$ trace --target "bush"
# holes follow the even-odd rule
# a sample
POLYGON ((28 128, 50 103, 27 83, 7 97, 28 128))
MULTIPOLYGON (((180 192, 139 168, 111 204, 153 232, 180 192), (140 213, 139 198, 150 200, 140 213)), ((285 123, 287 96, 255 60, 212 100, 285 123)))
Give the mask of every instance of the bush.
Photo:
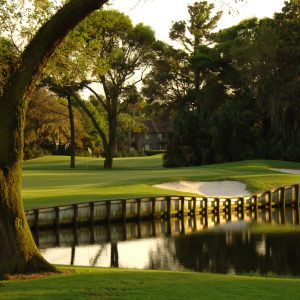
POLYGON ((34 144, 25 144, 24 147, 24 152, 23 159, 26 160, 27 160, 43 156, 51 154, 49 150, 45 149, 38 145, 34 144))
POLYGON ((161 154, 165 154, 166 152, 166 150, 144 150, 145 155, 150 156, 161 154))
POLYGON ((129 151, 119 151, 113 156, 116 157, 132 157, 143 156, 143 153, 139 153, 136 149, 131 148, 129 151))

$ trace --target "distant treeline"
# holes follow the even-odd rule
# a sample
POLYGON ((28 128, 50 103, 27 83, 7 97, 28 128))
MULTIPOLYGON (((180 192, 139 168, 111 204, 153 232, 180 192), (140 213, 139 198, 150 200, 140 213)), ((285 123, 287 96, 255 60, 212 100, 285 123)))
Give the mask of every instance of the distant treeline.
POLYGON ((183 45, 182 50, 176 50, 164 46, 156 68, 148 80, 148 84, 144 90, 149 95, 155 91, 157 99, 164 103, 169 100, 168 106, 173 110, 173 124, 169 139, 169 146, 163 162, 168 167, 193 165, 259 158, 293 160, 300 160, 300 2, 291 0, 286 2, 282 12, 276 13, 272 19, 268 18, 259 20, 255 18, 245 20, 237 25, 213 34, 206 24, 218 16, 210 16, 203 22, 203 1, 189 6, 190 20, 175 23, 169 36, 183 45))

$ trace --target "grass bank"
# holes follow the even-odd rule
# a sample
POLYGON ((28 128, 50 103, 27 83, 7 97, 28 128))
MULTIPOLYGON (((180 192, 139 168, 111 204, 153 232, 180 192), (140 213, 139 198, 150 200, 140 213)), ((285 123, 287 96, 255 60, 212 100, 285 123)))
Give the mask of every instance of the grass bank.
POLYGON ((221 275, 187 272, 141 271, 110 269, 84 268, 72 268, 71 272, 38 279, 28 280, 13 280, 0 282, 0 299, 7 300, 21 300, 41 299, 45 300, 60 299, 65 300, 70 299, 120 299, 124 300, 128 299, 132 300, 137 299, 151 299, 155 300, 166 299, 299 299, 299 291, 300 279, 278 278, 247 276, 221 275))
POLYGON ((159 195, 186 195, 188 194, 151 187, 155 184, 183 180, 205 181, 222 180, 237 180, 245 183, 249 191, 257 192, 284 185, 300 182, 300 175, 286 174, 270 170, 270 168, 289 168, 300 169, 300 163, 258 160, 219 164, 195 167, 166 169, 162 167, 162 156, 127 158, 119 158, 114 160, 114 170, 102 170, 103 159, 77 157, 77 165, 75 169, 69 169, 69 157, 52 156, 29 160, 24 163, 23 182, 23 197, 26 208, 33 208, 104 199, 112 199, 159 195))

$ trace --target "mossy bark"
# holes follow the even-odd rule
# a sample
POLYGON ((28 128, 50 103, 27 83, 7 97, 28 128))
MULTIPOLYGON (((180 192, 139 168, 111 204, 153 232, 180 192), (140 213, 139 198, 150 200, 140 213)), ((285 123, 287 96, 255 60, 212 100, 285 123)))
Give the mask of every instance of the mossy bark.
POLYGON ((45 24, 42 27, 24 51, 19 61, 3 89, 3 93, 0 99, 0 277, 6 274, 12 274, 45 271, 53 271, 56 269, 43 259, 36 246, 33 239, 25 217, 21 194, 21 186, 24 128, 26 111, 31 92, 41 70, 48 60, 55 48, 72 28, 76 25, 91 12, 101 7, 108 0, 71 0, 54 16, 45 24))
POLYGON ((20 191, 21 191, 21 174, 22 170, 20 162, 18 162, 8 168, 0 170, 0 225, 0 239, 1 243, 0 252, 0 278, 5 274, 34 272, 45 271, 55 271, 55 268, 45 261, 39 252, 35 244, 25 217, 20 191))

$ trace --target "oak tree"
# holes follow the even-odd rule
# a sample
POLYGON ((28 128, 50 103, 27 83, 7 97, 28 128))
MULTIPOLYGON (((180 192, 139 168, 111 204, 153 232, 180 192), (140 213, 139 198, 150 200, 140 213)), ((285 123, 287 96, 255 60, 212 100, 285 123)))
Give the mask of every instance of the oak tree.
POLYGON ((25 217, 21 194, 21 184, 23 149, 25 116, 31 92, 39 75, 55 48, 67 34, 74 27, 91 12, 100 8, 107 0, 70 0, 40 28, 24 50, 5 84, 0 99, 0 214, 0 276, 9 273, 18 273, 44 271, 52 271, 56 270, 40 254, 35 244, 25 217))

